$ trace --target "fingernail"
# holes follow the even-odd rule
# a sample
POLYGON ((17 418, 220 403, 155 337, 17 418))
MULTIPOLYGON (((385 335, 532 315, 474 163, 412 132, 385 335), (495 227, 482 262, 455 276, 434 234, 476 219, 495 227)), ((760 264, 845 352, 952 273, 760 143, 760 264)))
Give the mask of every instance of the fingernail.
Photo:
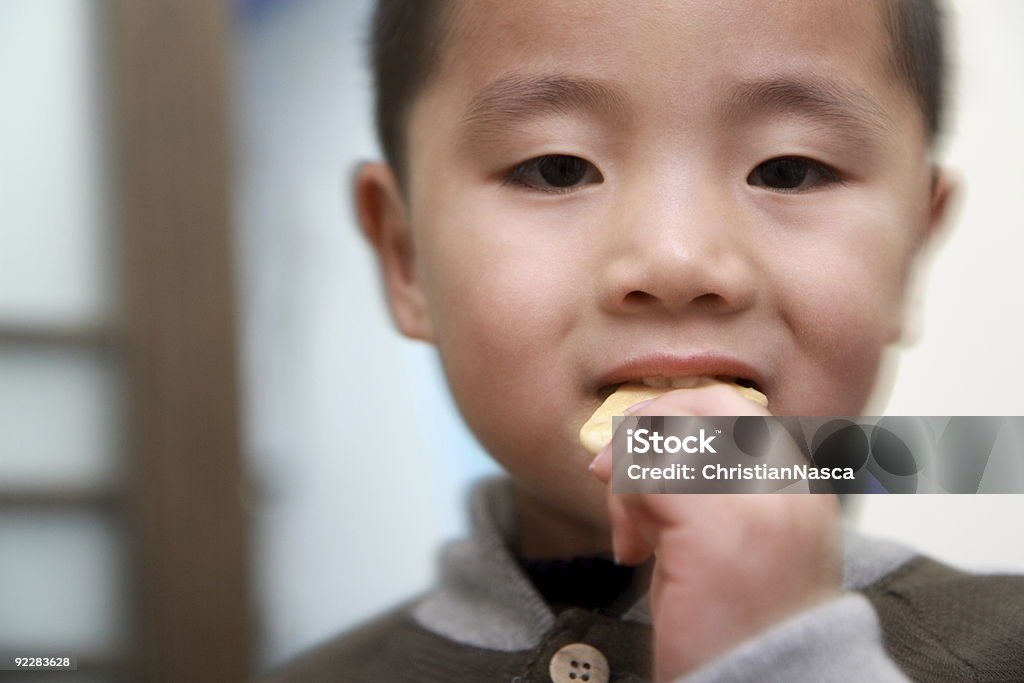
POLYGON ((636 412, 643 408, 643 407, 655 399, 651 398, 637 403, 627 408, 623 411, 623 415, 626 416, 632 415, 636 412))
POLYGON ((589 465, 589 469, 593 472, 609 450, 611 443, 602 449, 593 459, 589 465))

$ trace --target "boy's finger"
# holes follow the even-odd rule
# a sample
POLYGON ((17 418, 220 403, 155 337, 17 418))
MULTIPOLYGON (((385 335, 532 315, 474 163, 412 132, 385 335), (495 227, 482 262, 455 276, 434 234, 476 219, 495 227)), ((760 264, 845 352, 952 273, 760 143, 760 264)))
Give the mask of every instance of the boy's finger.
POLYGON ((632 512, 626 500, 627 495, 619 494, 613 494, 608 492, 608 508, 612 531, 612 544, 616 562, 628 565, 639 565, 646 561, 653 553, 654 547, 641 527, 641 521, 632 512))
POLYGON ((599 480, 606 484, 609 484, 612 470, 611 443, 608 443, 595 457, 590 464, 590 470, 599 480))

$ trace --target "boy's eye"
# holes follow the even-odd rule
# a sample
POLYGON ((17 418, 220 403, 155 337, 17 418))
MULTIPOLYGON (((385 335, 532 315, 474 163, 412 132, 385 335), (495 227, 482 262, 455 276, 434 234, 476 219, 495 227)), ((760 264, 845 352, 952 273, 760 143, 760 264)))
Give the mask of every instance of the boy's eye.
POLYGON ((603 178, 594 165, 579 157, 568 155, 547 155, 528 160, 518 165, 508 175, 506 181, 512 183, 547 192, 567 192, 583 185, 602 182, 603 178))
POLYGON ((841 181, 836 172, 823 164, 801 157, 778 157, 759 164, 749 175, 747 181, 750 185, 782 191, 794 192, 806 190, 841 181))

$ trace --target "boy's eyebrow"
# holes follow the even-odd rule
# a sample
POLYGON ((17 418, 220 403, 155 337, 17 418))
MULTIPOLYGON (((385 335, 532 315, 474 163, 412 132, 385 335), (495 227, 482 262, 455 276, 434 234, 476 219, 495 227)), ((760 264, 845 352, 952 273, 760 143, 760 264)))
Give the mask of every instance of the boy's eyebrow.
POLYGON ((500 78, 488 84, 475 94, 462 117, 462 124, 470 133, 504 126, 511 122, 551 114, 558 114, 581 110, 588 110, 618 118, 626 116, 630 108, 628 95, 621 88, 603 81, 561 74, 533 75, 516 74, 500 78))
MULTIPOLYGON (((837 80, 783 76, 769 79, 743 81, 727 89, 717 108, 722 120, 738 120, 756 113, 791 113, 828 126, 839 136, 854 144, 867 144, 877 139, 879 131, 892 131, 893 123, 882 107, 863 90, 837 80)), ((467 107, 461 121, 466 140, 491 131, 499 131, 514 122, 551 114, 561 114, 579 110, 587 110, 626 121, 631 111, 630 97, 622 87, 600 80, 556 73, 540 75, 513 74, 493 81, 476 93, 467 107)))
POLYGON ((882 107, 869 95, 857 87, 833 80, 780 77, 768 80, 744 81, 728 89, 719 113, 726 119, 744 118, 754 112, 791 113, 831 127, 841 136, 855 143, 865 143, 876 137, 879 130, 892 131, 893 123, 882 107))

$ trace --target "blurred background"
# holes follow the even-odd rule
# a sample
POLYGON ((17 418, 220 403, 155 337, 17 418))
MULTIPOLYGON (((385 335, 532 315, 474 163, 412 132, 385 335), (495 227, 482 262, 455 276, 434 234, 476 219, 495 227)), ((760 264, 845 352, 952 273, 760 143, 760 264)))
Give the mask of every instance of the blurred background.
MULTIPOLYGON (((0 549, 0 655, 75 655, 79 671, 61 674, 0 672, 3 681, 242 681, 428 585, 438 543, 464 532, 463 505, 469 483, 495 470, 459 423, 430 348, 400 339, 387 322, 371 257, 354 224, 348 184, 357 161, 377 157, 364 52, 369 0, 0 0, 0 549), (387 490, 364 484, 381 463, 391 469, 387 490)), ((1014 0, 954 2, 956 97, 944 158, 966 179, 959 221, 933 262, 921 308, 921 341, 903 352, 886 409, 889 414, 1024 414, 1024 323, 1022 319, 1024 216, 1017 205, 1022 180, 1024 100, 1024 4, 1014 0)), ((864 530, 912 543, 953 564, 981 570, 1024 570, 1024 496, 865 498, 853 513, 864 530)))

